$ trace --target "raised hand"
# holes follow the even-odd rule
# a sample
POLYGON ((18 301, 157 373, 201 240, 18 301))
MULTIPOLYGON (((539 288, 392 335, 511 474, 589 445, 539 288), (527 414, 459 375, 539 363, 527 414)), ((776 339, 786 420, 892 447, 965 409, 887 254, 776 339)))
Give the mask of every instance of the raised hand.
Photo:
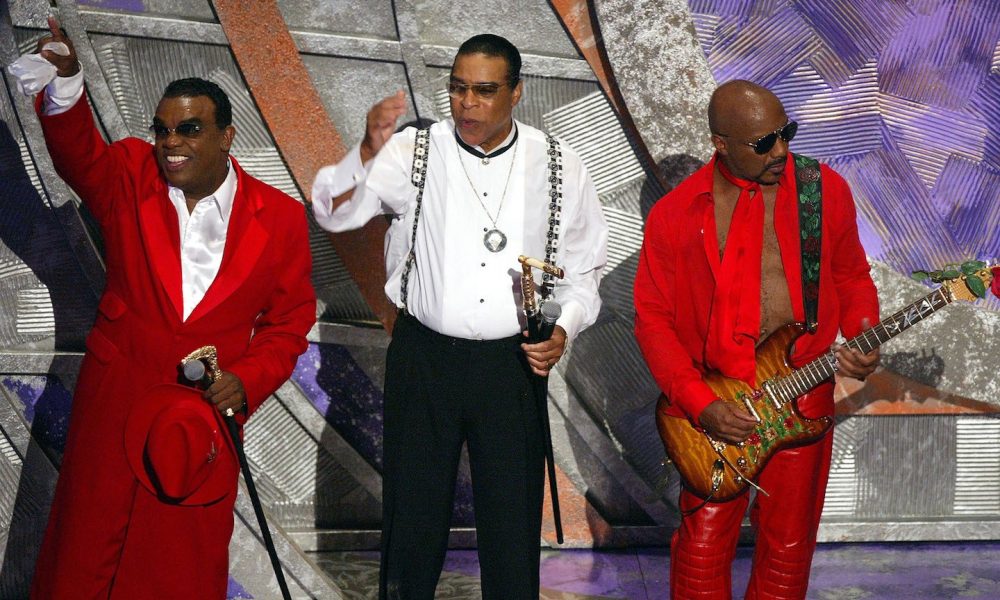
POLYGON ((37 52, 56 67, 58 76, 63 77, 69 77, 79 72, 80 68, 79 63, 75 49, 71 41, 60 28, 56 18, 49 16, 48 21, 50 35, 39 39, 37 46, 37 52), (49 42, 60 42, 66 45, 69 51, 68 55, 63 55, 51 49, 43 48, 49 42))
POLYGON ((403 91, 399 90, 395 94, 384 99, 373 106, 368 112, 366 122, 366 131, 364 139, 361 145, 361 161, 366 162, 375 156, 382 147, 395 132, 397 120, 407 112, 407 105, 403 91))

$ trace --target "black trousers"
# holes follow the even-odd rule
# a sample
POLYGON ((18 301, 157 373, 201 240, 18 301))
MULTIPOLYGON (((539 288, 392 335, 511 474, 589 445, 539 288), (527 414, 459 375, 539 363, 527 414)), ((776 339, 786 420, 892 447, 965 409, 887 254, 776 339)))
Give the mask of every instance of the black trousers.
POLYGON ((383 518, 380 593, 381 600, 432 600, 444 561, 452 513, 455 484, 462 443, 468 444, 483 595, 483 599, 524 600, 538 599, 544 452, 539 414, 519 336, 496 341, 475 341, 448 337, 430 330, 408 315, 399 315, 388 351, 384 395, 384 439, 383 518))

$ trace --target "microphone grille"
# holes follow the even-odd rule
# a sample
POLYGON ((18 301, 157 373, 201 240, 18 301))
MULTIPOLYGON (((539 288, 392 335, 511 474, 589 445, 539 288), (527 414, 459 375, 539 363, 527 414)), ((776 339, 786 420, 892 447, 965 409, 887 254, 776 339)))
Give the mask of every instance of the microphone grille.
POLYGON ((196 360, 191 360, 183 364, 183 371, 184 375, 189 381, 196 382, 201 381, 205 375, 206 371, 205 367, 201 360, 194 359, 196 360))
POLYGON ((544 303, 541 308, 541 314, 544 321, 551 322, 555 322, 561 315, 561 305, 557 302, 553 300, 549 300, 544 303))

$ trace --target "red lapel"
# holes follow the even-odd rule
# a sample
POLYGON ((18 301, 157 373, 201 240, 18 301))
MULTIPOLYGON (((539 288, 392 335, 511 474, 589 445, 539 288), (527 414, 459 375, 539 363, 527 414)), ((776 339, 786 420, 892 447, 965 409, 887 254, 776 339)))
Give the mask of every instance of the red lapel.
POLYGON ((262 200, 259 195, 248 190, 249 177, 231 157, 237 176, 237 188, 232 210, 223 257, 218 274, 201 301, 188 318, 187 322, 191 322, 203 316, 215 308, 245 282, 260 256, 269 237, 268 233, 256 218, 256 214, 262 207, 262 200))
POLYGON ((183 317, 182 279, 181 274, 178 219, 175 209, 167 197, 166 185, 154 185, 154 190, 143 199, 139 208, 140 225, 146 244, 146 253, 161 284, 176 312, 179 321, 183 317))

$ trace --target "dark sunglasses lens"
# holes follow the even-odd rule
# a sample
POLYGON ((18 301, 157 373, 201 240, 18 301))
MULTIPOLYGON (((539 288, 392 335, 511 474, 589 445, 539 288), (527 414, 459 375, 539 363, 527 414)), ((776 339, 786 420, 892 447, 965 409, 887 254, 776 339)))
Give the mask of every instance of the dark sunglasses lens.
POLYGON ((153 134, 155 138, 161 138, 165 137, 169 134, 169 130, 165 126, 157 124, 152 124, 149 129, 153 134))
POLYGON ((753 149, 756 154, 762 155, 770 151, 777 141, 778 135, 777 133, 771 133, 755 141, 753 149))
POLYGON ((175 131, 180 135, 186 137, 192 137, 196 136, 201 132, 201 128, 199 125, 192 123, 182 123, 176 127, 175 131))
POLYGON ((781 129, 780 134, 781 138, 786 142, 790 142, 796 135, 798 126, 797 122, 792 121, 787 124, 781 129))

